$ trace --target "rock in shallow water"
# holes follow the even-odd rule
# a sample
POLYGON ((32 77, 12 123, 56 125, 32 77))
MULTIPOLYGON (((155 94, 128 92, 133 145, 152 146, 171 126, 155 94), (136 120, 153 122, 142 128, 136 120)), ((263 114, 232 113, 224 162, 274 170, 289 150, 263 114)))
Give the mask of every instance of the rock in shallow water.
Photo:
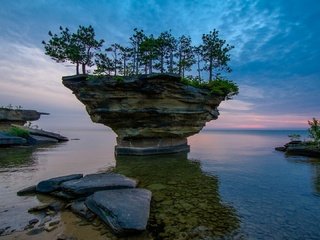
POLYGON ((71 211, 76 214, 81 216, 88 220, 92 220, 95 216, 86 206, 84 201, 73 201, 71 205, 71 211))
POLYGON ((37 144, 45 144, 58 143, 58 140, 53 138, 41 136, 34 135, 30 134, 27 139, 29 145, 30 144, 34 145, 37 144))
POLYGON ((60 186, 63 182, 72 180, 79 179, 83 177, 83 174, 73 174, 71 175, 70 175, 58 177, 53 178, 42 181, 37 184, 36 189, 37 192, 45 193, 49 193, 55 191, 60 190, 61 187, 60 186))
POLYGON ((117 140, 117 145, 115 149, 117 155, 140 155, 161 154, 183 152, 189 152, 189 147, 187 141, 187 137, 197 133, 205 126, 206 122, 218 118, 219 113, 217 107, 225 98, 222 96, 213 95, 209 89, 202 89, 188 86, 181 82, 181 76, 174 74, 152 74, 148 75, 131 76, 123 77, 123 81, 119 82, 116 77, 106 76, 102 78, 98 77, 90 76, 90 81, 87 80, 88 75, 80 75, 63 77, 63 84, 72 91, 81 102, 86 105, 86 109, 93 122, 101 123, 109 127, 118 135, 117 140))
POLYGON ((150 208, 150 203, 152 194, 149 190, 143 189, 119 189, 117 190, 113 190, 103 191, 97 192, 92 195, 86 199, 85 203, 89 209, 95 213, 114 230, 115 233, 123 235, 125 234, 136 233, 145 230, 148 221, 150 208))
POLYGON ((137 184, 137 181, 126 177, 122 175, 113 173, 103 173, 99 174, 90 174, 80 179, 68 181, 61 184, 62 190, 67 193, 78 196, 87 196, 97 191, 112 189, 131 188, 135 188, 137 184))
POLYGON ((30 186, 25 188, 18 191, 17 194, 18 196, 22 196, 30 194, 32 194, 36 193, 36 185, 32 185, 34 186, 30 186))

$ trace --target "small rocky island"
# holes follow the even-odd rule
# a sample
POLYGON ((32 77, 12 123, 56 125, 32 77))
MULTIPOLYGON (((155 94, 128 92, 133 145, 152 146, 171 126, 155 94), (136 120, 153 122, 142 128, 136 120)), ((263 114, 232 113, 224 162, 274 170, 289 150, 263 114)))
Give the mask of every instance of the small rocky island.
POLYGON ((284 152, 289 155, 294 155, 311 157, 320 158, 320 147, 315 145, 311 142, 306 142, 300 141, 294 140, 296 141, 291 141, 283 146, 279 147, 276 147, 275 150, 279 151, 284 152))
POLYGON ((226 97, 214 95, 207 89, 193 87, 182 83, 180 75, 172 74, 150 74, 146 75, 130 76, 121 77, 105 76, 101 77, 97 76, 79 75, 63 77, 63 84, 72 91, 75 95, 84 105, 93 122, 101 123, 109 127, 118 135, 115 150, 116 154, 121 155, 143 155, 182 152, 189 151, 189 146, 187 142, 187 137, 196 134, 205 126, 206 122, 217 119, 219 114, 217 107, 226 97))
POLYGON ((6 108, 8 107, 4 107, 0 108, 0 130, 10 128, 11 124, 14 124, 23 125, 28 121, 35 121, 40 119, 41 115, 49 115, 49 113, 39 112, 35 110, 16 109, 6 108))
POLYGON ((23 145, 27 145, 48 144, 61 142, 68 141, 68 138, 56 133, 45 131, 41 129, 33 128, 31 126, 31 122, 40 119, 40 115, 49 115, 49 113, 45 113, 34 110, 17 109, 7 108, 2 107, 0 110, 0 147, 7 147, 23 145), (30 123, 30 127, 24 126, 27 122, 30 123))

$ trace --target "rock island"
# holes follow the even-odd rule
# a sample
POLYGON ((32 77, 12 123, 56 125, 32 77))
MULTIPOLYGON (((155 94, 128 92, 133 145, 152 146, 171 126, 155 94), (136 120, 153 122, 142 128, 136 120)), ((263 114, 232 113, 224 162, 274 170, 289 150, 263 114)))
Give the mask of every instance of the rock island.
POLYGON ((196 134, 205 126, 206 122, 217 119, 219 114, 217 107, 226 97, 211 94, 210 90, 195 87, 187 85, 181 82, 181 77, 176 74, 154 74, 116 77, 112 76, 90 76, 83 74, 84 75, 67 76, 63 77, 63 84, 73 92, 79 101, 83 103, 93 122, 101 123, 111 128, 117 135, 117 144, 115 148, 115 153, 119 155, 142 155, 172 153, 189 151, 189 146, 187 142, 187 137, 196 134))

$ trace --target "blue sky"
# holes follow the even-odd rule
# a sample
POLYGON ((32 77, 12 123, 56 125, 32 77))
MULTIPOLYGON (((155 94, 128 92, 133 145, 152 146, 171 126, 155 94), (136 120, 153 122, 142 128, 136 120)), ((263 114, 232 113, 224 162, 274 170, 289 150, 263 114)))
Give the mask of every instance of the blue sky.
POLYGON ((320 2, 315 0, 279 0, 275 1, 261 0, 216 0, 186 1, 128 0, 92 0, 88 1, 80 0, 57 1, 49 0, 18 0, 12 1, 0 0, 0 74, 0 106, 11 104, 49 112, 54 116, 76 119, 87 119, 85 109, 75 98, 68 89, 64 88, 61 82, 61 76, 74 74, 74 67, 58 64, 43 54, 42 40, 48 40, 48 30, 57 32, 60 25, 69 27, 73 31, 80 25, 91 25, 95 28, 97 37, 105 39, 107 44, 115 43, 126 44, 133 28, 143 28, 147 34, 156 34, 171 29, 173 34, 177 36, 184 34, 191 36, 194 44, 200 43, 202 33, 207 33, 215 28, 219 30, 221 37, 234 46, 230 63, 233 70, 229 77, 240 85, 240 94, 234 100, 223 103, 220 107, 220 119, 207 124, 207 128, 307 128, 307 120, 313 117, 320 117, 320 50, 319 46, 320 32, 320 2))

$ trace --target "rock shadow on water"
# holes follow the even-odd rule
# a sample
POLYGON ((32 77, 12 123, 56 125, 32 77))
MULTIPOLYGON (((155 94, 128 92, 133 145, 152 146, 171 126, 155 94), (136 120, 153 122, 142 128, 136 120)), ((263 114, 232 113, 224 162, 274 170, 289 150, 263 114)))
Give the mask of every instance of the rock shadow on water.
POLYGON ((218 181, 217 177, 205 175, 201 170, 200 163, 195 161, 191 161, 187 159, 187 154, 170 154, 172 155, 134 156, 117 156, 115 171, 135 179, 139 180, 139 187, 145 188, 151 190, 153 195, 151 203, 151 208, 148 229, 152 234, 155 239, 190 239, 194 240, 199 239, 215 239, 230 236, 239 228, 239 220, 234 209, 230 206, 224 204, 220 198, 218 190, 218 181))

